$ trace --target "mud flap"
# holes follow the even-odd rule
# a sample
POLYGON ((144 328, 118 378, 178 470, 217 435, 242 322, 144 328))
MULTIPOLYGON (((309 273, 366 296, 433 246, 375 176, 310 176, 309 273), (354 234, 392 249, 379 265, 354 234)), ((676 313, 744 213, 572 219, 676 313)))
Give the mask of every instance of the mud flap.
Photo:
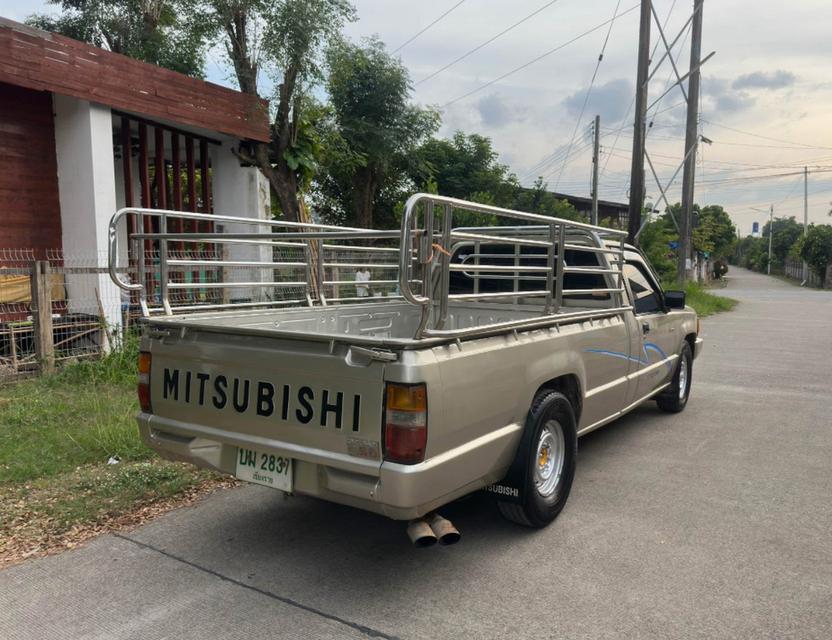
POLYGON ((531 453, 531 430, 527 426, 516 453, 515 458, 505 477, 500 481, 484 488, 483 491, 487 492, 500 501, 521 504, 525 503, 526 492, 529 485, 528 470, 529 470, 528 457, 531 453))

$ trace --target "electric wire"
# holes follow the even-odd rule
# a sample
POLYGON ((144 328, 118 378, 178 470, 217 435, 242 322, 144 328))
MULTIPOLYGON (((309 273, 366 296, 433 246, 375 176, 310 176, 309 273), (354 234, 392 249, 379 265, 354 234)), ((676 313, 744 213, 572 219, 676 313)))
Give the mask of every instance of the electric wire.
POLYGON ((392 51, 393 55, 401 50, 435 25, 466 1, 467 0, 459 0, 459 1, 433 21, 399 46, 399 47, 392 51))
MULTIPOLYGON (((574 143, 590 97, 609 41, 614 23, 621 5, 621 0, 617 0, 609 26, 589 84, 584 99, 581 109, 575 124, 569 144, 570 150, 574 143)), ((566 166, 566 157, 561 165, 558 175, 555 181, 555 189, 557 189, 564 170, 566 166)), ((595 132, 596 137, 600 135, 600 132, 595 132)))
MULTIPOLYGON (((611 22, 611 20, 606 20, 569 40, 547 51, 519 66, 503 74, 468 92, 457 97, 442 105, 441 108, 446 108, 489 87, 551 55, 603 28, 611 22)), ((620 19, 641 6, 636 4, 620 14, 616 19, 620 19)))
POLYGON ((432 79, 451 67, 488 45, 540 13, 560 0, 550 0, 549 2, 493 36, 435 71, 426 77, 413 84, 417 86, 432 79))
POLYGON ((760 139, 787 144, 787 145, 803 147, 809 149, 817 149, 832 150, 832 147, 828 147, 815 145, 777 138, 738 129, 717 123, 703 118, 702 121, 713 126, 760 139))

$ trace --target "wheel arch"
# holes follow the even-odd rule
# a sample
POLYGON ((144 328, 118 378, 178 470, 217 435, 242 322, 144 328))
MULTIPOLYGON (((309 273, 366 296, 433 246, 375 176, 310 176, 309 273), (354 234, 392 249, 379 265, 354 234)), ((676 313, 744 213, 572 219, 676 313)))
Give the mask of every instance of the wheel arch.
POLYGON ((695 349, 697 334, 695 333, 688 333, 684 338, 691 350, 692 355, 696 352, 695 349))
POLYGON ((579 424, 583 406, 583 394, 580 379, 576 373, 567 373, 543 382, 536 390, 533 395, 535 399, 541 392, 548 391, 556 391, 563 394, 569 401, 575 414, 575 419, 576 429, 579 424))

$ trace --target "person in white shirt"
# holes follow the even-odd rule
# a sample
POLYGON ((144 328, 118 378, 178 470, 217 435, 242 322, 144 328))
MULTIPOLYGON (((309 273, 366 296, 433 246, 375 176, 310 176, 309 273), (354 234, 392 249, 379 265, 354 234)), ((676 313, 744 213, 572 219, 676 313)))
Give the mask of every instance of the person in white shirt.
MULTIPOLYGON (((371 273, 367 267, 363 267, 358 270, 355 275, 355 282, 368 282, 371 278, 371 273)), ((369 297, 370 293, 370 289, 369 285, 363 284, 356 284, 356 293, 357 297, 369 297)))

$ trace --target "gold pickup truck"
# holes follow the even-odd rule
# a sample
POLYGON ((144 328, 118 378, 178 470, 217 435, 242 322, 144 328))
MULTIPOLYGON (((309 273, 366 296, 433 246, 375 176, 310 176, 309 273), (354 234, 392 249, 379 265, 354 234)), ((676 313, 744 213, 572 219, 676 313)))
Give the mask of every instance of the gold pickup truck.
POLYGON ((530 527, 548 525, 564 507, 574 476, 578 438, 651 399, 669 413, 683 411, 690 394, 693 362, 701 348, 697 319, 681 292, 664 291, 640 251, 626 244, 623 231, 419 193, 408 201, 399 230, 383 231, 137 209, 122 209, 111 221, 111 274, 117 284, 139 299, 145 314, 140 363, 138 424, 145 441, 166 458, 187 461, 291 494, 303 494, 409 521, 409 533, 416 544, 456 541, 458 532, 434 512, 454 499, 482 489, 492 492, 506 518, 530 527), (131 237, 140 257, 133 281, 123 281, 117 259, 120 225, 135 215, 137 232, 131 237), (178 218, 198 222, 207 217, 214 226, 212 232, 184 232, 178 218), (463 218, 502 223, 467 227, 454 226, 454 216, 463 218), (141 220, 156 219, 145 233, 141 220), (140 249, 152 243, 152 254, 140 249))

